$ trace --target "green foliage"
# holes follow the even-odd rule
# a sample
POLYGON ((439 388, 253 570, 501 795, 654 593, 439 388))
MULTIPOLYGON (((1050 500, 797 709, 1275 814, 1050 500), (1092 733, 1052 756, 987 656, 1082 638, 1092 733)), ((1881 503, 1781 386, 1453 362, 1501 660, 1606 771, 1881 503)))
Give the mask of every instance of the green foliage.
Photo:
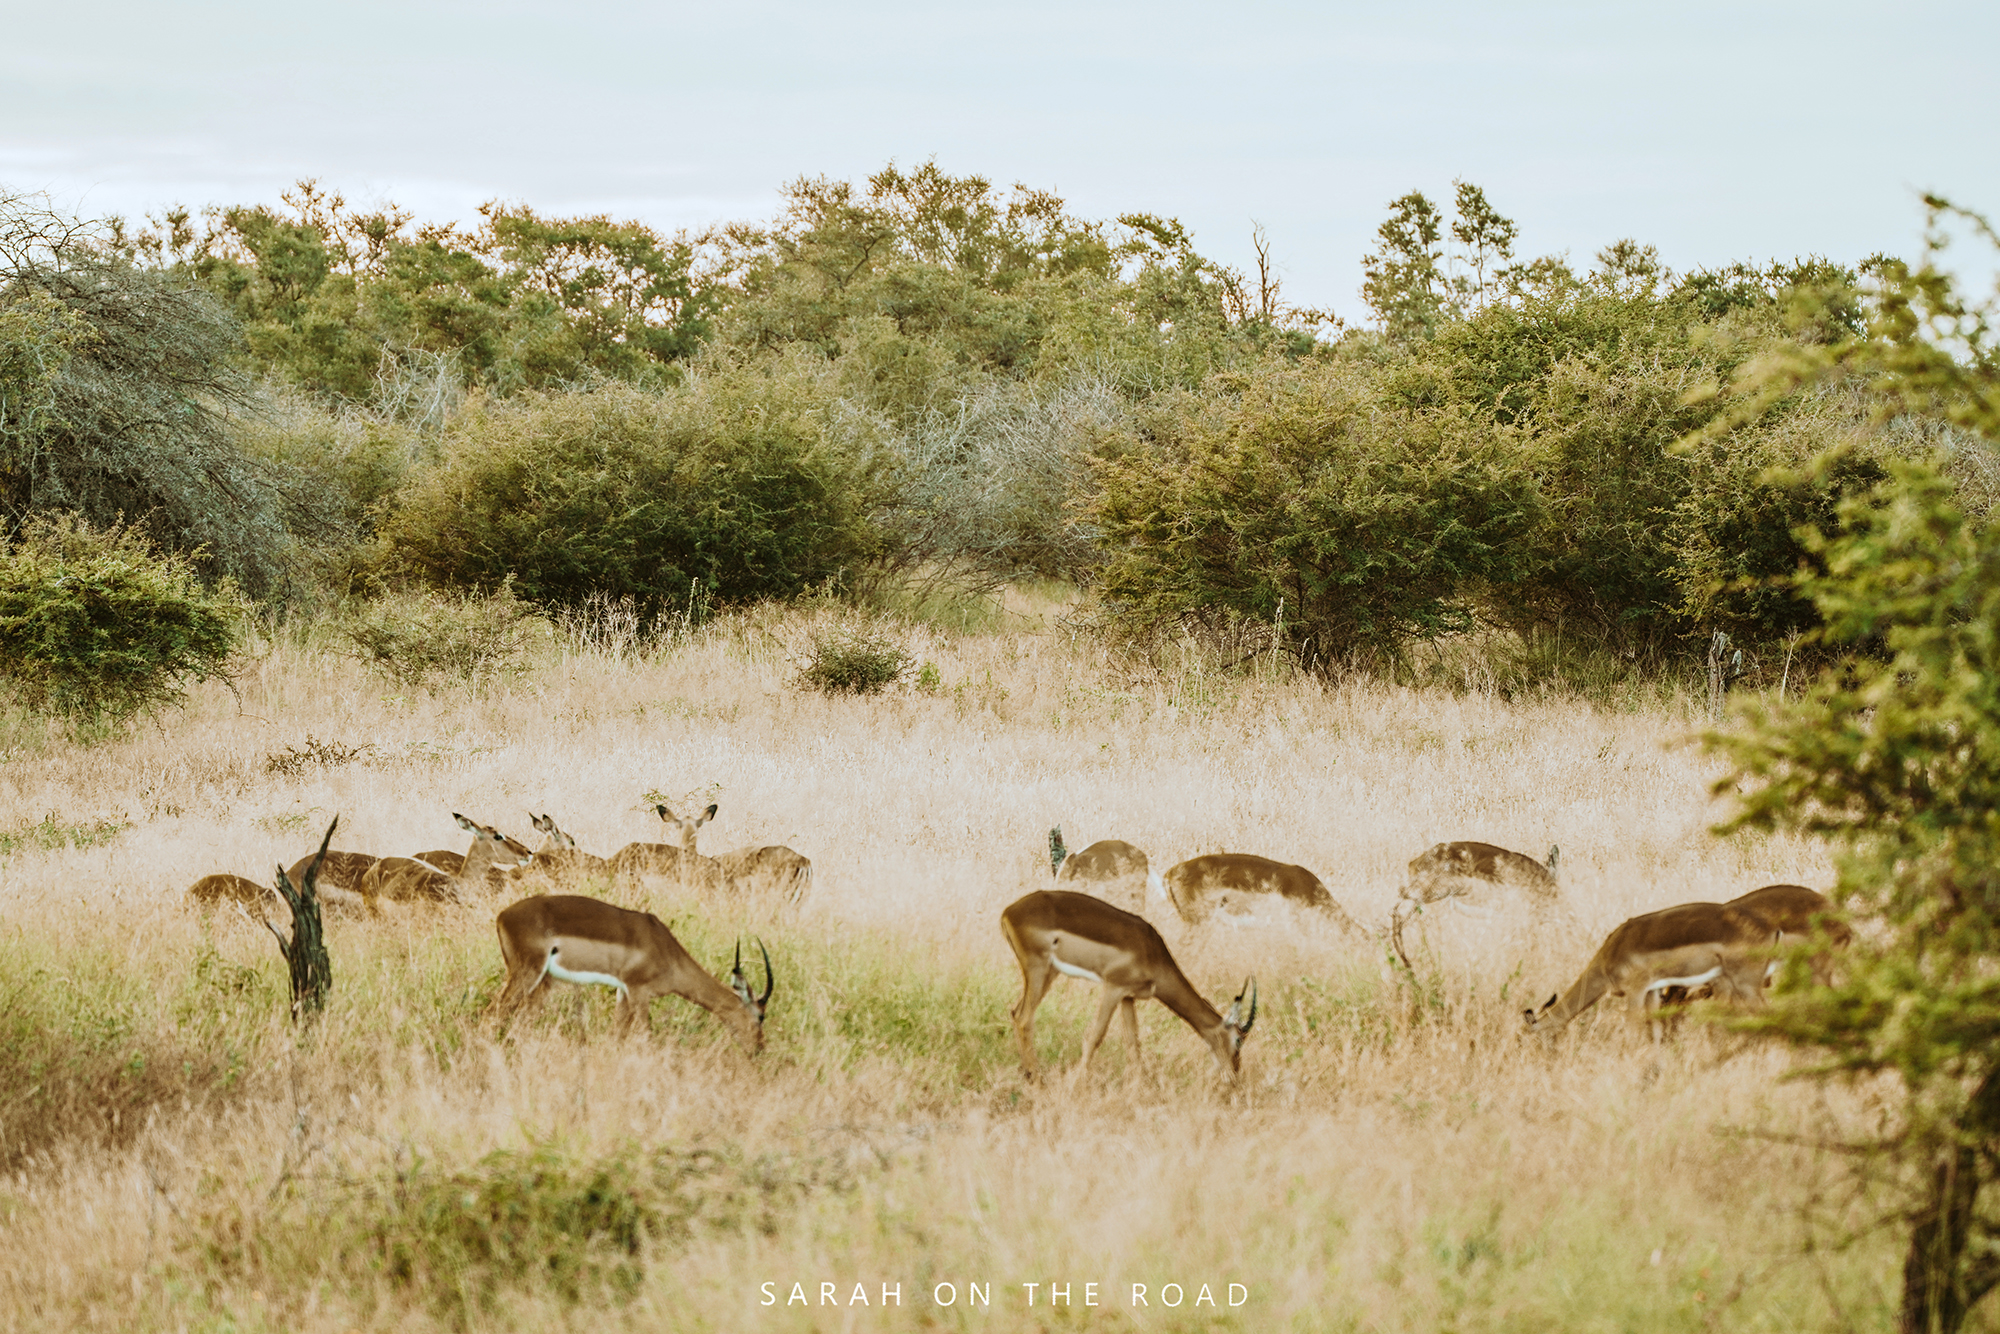
POLYGON ((88 823, 65 824, 51 814, 36 824, 0 831, 0 859, 24 849, 43 851, 64 848, 87 848, 109 842, 130 826, 122 822, 99 819, 88 823))
POLYGON ((494 594, 449 594, 427 591, 388 594, 358 608, 340 629, 355 655, 404 688, 434 690, 453 685, 474 685, 526 671, 525 656, 534 645, 538 628, 532 608, 515 597, 510 583, 504 582, 494 594))
POLYGON ((878 495, 881 448, 870 421, 830 400, 823 374, 810 367, 781 366, 768 376, 755 370, 702 376, 681 392, 657 396, 614 383, 583 392, 477 405, 452 423, 438 460, 419 469, 380 522, 384 566, 444 587, 496 586, 511 575, 521 596, 545 607, 579 606, 593 594, 632 599, 647 613, 687 603, 692 585, 724 603, 795 595, 861 565, 882 543, 869 517, 878 495))
POLYGON ((1366 376, 1339 366, 1270 369, 1164 402, 1142 418, 1143 433, 1106 452, 1097 469, 1101 495, 1091 513, 1108 553, 1100 588, 1119 619, 1131 625, 1223 613, 1281 625, 1284 645, 1309 667, 1324 668, 1358 657, 1394 658, 1408 642, 1469 627, 1471 591, 1519 576, 1522 541, 1536 529, 1540 507, 1532 477, 1509 465, 1502 438, 1462 411, 1383 404, 1366 376))
POLYGON ((212 1279, 265 1283, 306 1274, 332 1278, 341 1286, 368 1286, 377 1276, 422 1298, 438 1318, 455 1328, 486 1328, 509 1293, 526 1292, 570 1306, 629 1300, 637 1294, 649 1264, 709 1237, 751 1231, 769 1234, 814 1193, 847 1188, 849 1178, 833 1166, 776 1156, 750 1157, 733 1148, 629 1147, 591 1157, 544 1142, 524 1151, 497 1150, 457 1170, 422 1158, 352 1183, 298 1183, 251 1228, 235 1217, 203 1217, 205 1236, 188 1240, 189 1260, 212 1279))
POLYGON ((908 653, 892 640, 863 628, 846 628, 824 632, 815 637, 809 657, 800 670, 801 684, 828 694, 874 694, 899 681, 915 662, 908 653))
MULTIPOLYGON (((1731 828, 1796 829, 1826 837, 1838 850, 1838 899, 1845 912, 1869 923, 1835 987, 1800 987, 1762 1026, 1823 1055, 1820 1074, 1893 1074, 1899 1110, 1862 1164, 1894 1189, 1908 1236, 1900 1328, 1918 1334, 1959 1330, 1973 1306, 2000 1283, 2000 1217, 1985 1189, 2000 1177, 2000 990, 1992 970, 2000 949, 2000 629, 2000 524, 1968 521, 1947 482, 1922 463, 1891 459, 1883 482, 1838 504, 1844 532, 1806 535, 1820 566, 1799 580, 1824 619, 1826 643, 1848 654, 1794 705, 1755 712, 1743 733, 1711 739, 1735 764, 1716 790, 1744 792, 1731 828)), ((1812 381, 1866 371, 1883 410, 1933 414, 1980 433, 1989 447, 2000 446, 2000 373, 1989 331, 2000 297, 1981 305, 1965 300, 1945 273, 1884 265, 1865 329, 1831 344, 1793 345, 1746 376, 1743 397, 1752 404, 1778 399, 1812 381)), ((1795 960, 1790 982, 1805 982, 1803 963, 1795 960)))
POLYGON ((1363 295, 1392 340, 1405 341, 1431 337, 1444 317, 1447 287, 1444 271, 1443 218, 1434 204, 1423 193, 1414 191, 1390 202, 1391 215, 1378 229, 1376 250, 1364 260, 1363 295))
POLYGON ((412 216, 391 205, 371 213, 350 212, 341 196, 304 180, 284 196, 285 210, 259 206, 215 210, 198 222, 184 210, 170 211, 153 227, 119 239, 131 253, 167 270, 189 275, 229 304, 243 323, 254 359, 316 394, 352 403, 377 403, 389 394, 398 369, 429 361, 456 380, 504 392, 557 385, 594 376, 649 377, 692 353, 709 332, 713 301, 692 286, 693 245, 665 239, 640 224, 603 217, 544 218, 525 206, 485 205, 482 225, 469 232, 446 226, 412 227, 412 216))
POLYGON ((16 539, 0 551, 0 679, 29 708, 79 726, 117 722, 182 703, 189 683, 225 678, 227 661, 236 644, 238 607, 227 591, 212 594, 199 587, 188 558, 157 555, 143 536, 131 528, 93 529, 78 518, 32 518, 16 539))
POLYGON ((13 530, 32 516, 74 512, 101 528, 140 518, 161 547, 190 556, 206 579, 230 577, 255 594, 276 592, 285 575, 284 477, 234 447, 227 414, 245 402, 245 386, 234 367, 241 338, 230 312, 177 276, 134 266, 117 255, 97 231, 18 197, 0 197, 0 523, 13 530))

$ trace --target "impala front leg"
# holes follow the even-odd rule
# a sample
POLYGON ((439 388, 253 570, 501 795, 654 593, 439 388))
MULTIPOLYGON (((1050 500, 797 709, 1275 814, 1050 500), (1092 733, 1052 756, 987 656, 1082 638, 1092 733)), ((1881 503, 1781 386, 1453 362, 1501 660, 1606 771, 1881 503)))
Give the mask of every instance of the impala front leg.
POLYGON ((1142 1079, 1147 1075, 1140 1046, 1135 999, 1128 994, 1121 1003, 1120 1009, 1126 1031, 1130 1039, 1134 1072, 1142 1079))

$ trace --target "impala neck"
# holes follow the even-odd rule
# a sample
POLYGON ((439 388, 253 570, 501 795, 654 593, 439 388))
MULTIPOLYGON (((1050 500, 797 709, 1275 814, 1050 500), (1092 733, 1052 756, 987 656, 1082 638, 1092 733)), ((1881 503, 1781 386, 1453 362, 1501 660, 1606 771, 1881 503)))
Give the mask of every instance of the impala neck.
POLYGON ((1566 1024, 1602 997, 1608 989, 1608 985, 1595 967, 1590 967, 1550 1006, 1534 1015, 1534 1025, 1537 1029, 1546 1028, 1552 1030, 1566 1024))
POLYGON ((1154 996, 1185 1022, 1212 1047, 1225 1074, 1229 1074, 1232 1068, 1227 1027, 1221 1014, 1191 985, 1173 962, 1169 959, 1170 974, 1155 981, 1154 996))

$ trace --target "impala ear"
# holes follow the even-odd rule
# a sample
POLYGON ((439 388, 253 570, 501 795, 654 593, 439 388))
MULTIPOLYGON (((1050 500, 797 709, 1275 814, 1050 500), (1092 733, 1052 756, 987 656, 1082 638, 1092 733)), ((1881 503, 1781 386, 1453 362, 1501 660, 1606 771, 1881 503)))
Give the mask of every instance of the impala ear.
POLYGON ((664 821, 671 821, 675 818, 672 812, 664 803, 656 805, 654 808, 659 817, 664 821))
POLYGON ((467 831, 476 831, 478 828, 477 824, 461 814, 454 812, 453 817, 460 827, 467 831))
POLYGON ((697 827, 707 822, 715 817, 718 809, 718 804, 712 803, 696 822, 697 827))

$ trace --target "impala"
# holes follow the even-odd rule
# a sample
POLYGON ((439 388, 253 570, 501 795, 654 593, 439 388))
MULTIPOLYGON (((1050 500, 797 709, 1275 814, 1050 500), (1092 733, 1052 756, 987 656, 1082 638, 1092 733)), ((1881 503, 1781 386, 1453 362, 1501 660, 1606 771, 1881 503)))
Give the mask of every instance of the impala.
POLYGON ((186 897, 197 904, 211 906, 227 901, 252 906, 264 905, 279 900, 275 890, 239 875, 223 873, 205 876, 190 886, 186 892, 186 897))
MULTIPOLYGON (((211 907, 227 901, 266 909, 282 903, 276 891, 268 886, 238 875, 223 873, 203 877, 188 888, 185 896, 197 905, 211 907)), ((358 893, 330 884, 320 884, 319 899, 323 907, 345 910, 367 905, 358 893)), ((302 883, 302 870, 295 870, 290 876, 295 885, 302 883)), ((300 866, 309 865, 313 859, 309 856, 300 866)))
POLYGON ((1633 1024, 1648 1023, 1648 999, 1663 988, 1713 985, 1717 992, 1754 1007, 1762 1005, 1762 983, 1777 932, 1760 917, 1728 905, 1692 902, 1630 919, 1611 932, 1572 987, 1537 1010, 1524 1011, 1528 1029, 1552 1034, 1608 994, 1624 997, 1628 1018, 1633 1024))
POLYGON ((1346 932, 1359 932, 1359 926, 1334 899, 1319 879, 1306 868, 1252 855, 1227 853, 1198 856, 1170 868, 1163 877, 1163 891, 1183 919, 1195 925, 1204 922, 1213 914, 1233 921, 1256 920, 1248 911, 1264 903, 1276 901, 1310 908, 1327 916, 1346 932))
POLYGON ((663 804, 654 808, 669 828, 678 834, 678 844, 631 844, 613 859, 614 869, 622 857, 636 873, 675 876, 685 883, 712 890, 726 886, 743 893, 769 887, 783 904, 796 906, 812 884, 812 864, 808 858, 783 845, 748 847, 706 857, 696 852, 697 830, 715 816, 719 806, 713 803, 698 816, 680 817, 663 804))
POLYGON ((1461 841, 1437 844, 1409 862, 1407 878, 1400 895, 1417 903, 1432 903, 1448 898, 1477 899, 1485 886, 1517 887, 1537 899, 1552 901, 1558 896, 1557 867, 1559 848, 1551 846, 1546 863, 1484 842, 1461 841))
POLYGON ((678 837, 675 843, 629 843, 609 860, 614 874, 625 875, 673 877, 686 887, 719 888, 728 879, 720 867, 711 859, 699 856, 695 851, 696 831, 714 817, 718 807, 713 803, 697 815, 685 817, 677 816, 664 804, 655 805, 655 810, 662 820, 678 837))
POLYGON ((468 892, 484 892, 491 887, 487 872, 496 867, 519 864, 527 850, 492 827, 482 825, 454 812, 453 819, 472 836, 472 846, 457 869, 448 872, 421 859, 396 857, 381 859, 364 876, 362 894, 371 903, 380 897, 398 901, 418 900, 463 902, 468 892))
POLYGON ((1144 851, 1122 840, 1098 840, 1077 853, 1069 853, 1063 843, 1060 825, 1050 830, 1051 863, 1058 884, 1095 895, 1130 911, 1143 914, 1153 895, 1166 899, 1165 884, 1157 872, 1152 871, 1144 851))
POLYGON ((763 1025, 774 983, 768 952, 762 948, 767 981, 761 994, 753 994, 741 964, 740 942, 727 989, 690 956, 659 917, 579 895, 534 896, 512 904, 495 918, 507 980, 495 1007, 502 1022, 525 1004, 539 1000, 544 978, 612 987, 620 997, 618 1031, 628 1034, 657 996, 678 995, 710 1011, 729 1026, 748 1052, 755 1054, 763 1047, 763 1025))
POLYGON ((511 872, 517 877, 524 874, 544 874, 554 878, 585 877, 609 878, 612 874, 611 864, 607 859, 583 852, 578 848, 574 838, 559 828, 551 815, 535 815, 530 812, 532 826, 544 836, 543 844, 527 863, 511 872))
POLYGON ((1010 1012, 1026 1077, 1037 1074, 1032 1030, 1035 1012, 1058 974, 1101 983, 1100 1001, 1096 1019, 1084 1039, 1082 1068, 1087 1070, 1116 1010, 1121 1011, 1132 1045, 1135 1069, 1142 1068, 1136 1014, 1136 1001, 1157 998, 1208 1043, 1222 1078, 1233 1080, 1239 1070, 1241 1046, 1255 1020, 1257 1003, 1254 979, 1248 979, 1225 1016, 1217 1012, 1187 981, 1157 931, 1147 921, 1090 895, 1069 891, 1034 891, 1001 912, 1001 931, 1016 955, 1023 974, 1023 995, 1010 1012), (1242 1009, 1246 993, 1250 1001, 1247 1016, 1242 1009))

